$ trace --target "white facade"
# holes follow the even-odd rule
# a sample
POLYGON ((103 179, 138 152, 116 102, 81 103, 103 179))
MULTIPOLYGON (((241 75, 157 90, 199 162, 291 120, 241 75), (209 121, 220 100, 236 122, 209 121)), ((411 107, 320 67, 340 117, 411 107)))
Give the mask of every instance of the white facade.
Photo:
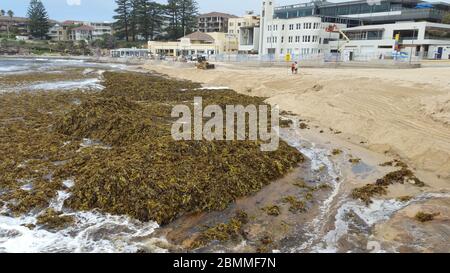
POLYGON ((92 39, 94 40, 98 39, 102 39, 105 34, 111 35, 113 34, 113 30, 112 23, 110 22, 86 22, 83 24, 93 27, 92 35, 92 39))
MULTIPOLYGON (((327 32, 325 30, 331 23, 326 23, 322 22, 322 18, 317 16, 313 16, 285 19, 274 19, 274 1, 270 0, 263 0, 261 19, 260 42, 260 47, 259 51, 261 55, 272 54, 278 57, 282 57, 288 54, 294 59, 301 58, 311 55, 315 55, 329 51, 329 41, 338 39, 340 34, 327 32)), ((339 24, 335 24, 340 28, 345 28, 347 25, 339 24)))
POLYGON ((343 29, 351 41, 347 42, 342 40, 338 42, 335 41, 330 43, 332 50, 341 47, 344 54, 352 59, 362 56, 367 59, 374 58, 391 58, 394 54, 396 42, 395 38, 396 34, 399 34, 398 50, 404 53, 402 56, 410 56, 428 59, 450 59, 450 25, 425 22, 399 22, 394 24, 370 25, 343 29))

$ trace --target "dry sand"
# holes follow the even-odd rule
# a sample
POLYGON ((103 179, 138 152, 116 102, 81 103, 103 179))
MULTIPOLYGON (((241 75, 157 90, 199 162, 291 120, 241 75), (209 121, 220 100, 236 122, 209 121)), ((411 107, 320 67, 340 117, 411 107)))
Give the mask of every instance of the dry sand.
POLYGON ((217 69, 205 71, 179 65, 148 63, 145 68, 179 78, 202 82, 206 85, 215 86, 227 86, 239 92, 247 94, 268 97, 268 103, 277 104, 284 110, 291 111, 318 124, 324 128, 332 128, 343 132, 339 137, 343 140, 353 142, 373 151, 401 158, 414 168, 436 175, 442 182, 436 187, 450 189, 450 67, 434 67, 415 69, 353 69, 309 68, 300 69, 299 75, 291 75, 288 68, 275 68, 243 67, 227 64, 219 64, 217 69))

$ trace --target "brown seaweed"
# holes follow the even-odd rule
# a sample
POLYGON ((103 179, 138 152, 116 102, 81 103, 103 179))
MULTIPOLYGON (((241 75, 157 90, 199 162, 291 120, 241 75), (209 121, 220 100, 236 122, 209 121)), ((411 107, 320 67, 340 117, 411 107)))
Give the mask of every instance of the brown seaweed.
POLYGON ((34 209, 44 209, 63 187, 63 180, 72 179, 75 183, 69 190, 71 195, 64 205, 75 210, 86 210, 97 209, 114 214, 125 215, 144 221, 153 220, 165 224, 186 213, 226 209, 237 198, 252 194, 288 172, 304 160, 303 156, 294 148, 281 141, 278 151, 262 152, 258 141, 173 141, 170 131, 173 120, 170 116, 171 106, 182 103, 192 103, 194 96, 202 96, 205 104, 256 104, 263 104, 264 98, 245 96, 230 90, 214 91, 197 90, 200 84, 170 79, 150 74, 107 72, 104 76, 105 89, 101 92, 81 92, 77 91, 4 94, 0 96, 0 188, 6 192, 0 198, 16 214, 26 213, 34 209), (88 139, 97 145, 81 145, 88 139), (28 191, 20 188, 27 184, 31 185, 28 191))
POLYGON ((279 216, 281 212, 280 213, 280 209, 279 207, 275 205, 270 205, 272 206, 268 206, 262 209, 264 211, 269 215, 272 216, 279 216))
POLYGON ((222 242, 226 242, 232 240, 237 240, 243 236, 245 236, 243 229, 244 225, 248 223, 248 215, 242 211, 238 211, 234 217, 230 219, 228 223, 221 223, 209 228, 202 232, 200 234, 191 245, 191 249, 195 249, 206 246, 211 242, 216 240, 222 242))
POLYGON ((420 211, 415 215, 415 219, 420 222, 424 223, 425 222, 433 221, 435 218, 435 217, 440 215, 440 213, 428 213, 420 211))

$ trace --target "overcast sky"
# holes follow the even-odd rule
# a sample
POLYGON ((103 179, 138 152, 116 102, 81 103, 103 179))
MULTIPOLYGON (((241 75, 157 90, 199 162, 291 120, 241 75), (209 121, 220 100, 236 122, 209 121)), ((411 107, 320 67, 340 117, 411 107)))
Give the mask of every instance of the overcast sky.
MULTIPOLYGON (((116 6, 114 0, 42 0, 49 14, 50 18, 61 21, 66 20, 107 21, 111 21, 116 6)), ((261 0, 197 0, 201 13, 216 11, 231 13, 237 15, 243 15, 248 10, 253 10, 259 14, 261 0)), ((0 9, 8 10, 12 9, 17 16, 26 16, 27 8, 29 4, 30 0, 0 0, 0 9)), ((293 4, 303 2, 310 2, 305 0, 275 0, 277 5, 293 4)), ((341 2, 347 0, 330 0, 330 2, 341 2)), ((443 2, 450 2, 450 0, 440 0, 443 2)), ((156 0, 159 2, 167 2, 164 0, 156 0)))

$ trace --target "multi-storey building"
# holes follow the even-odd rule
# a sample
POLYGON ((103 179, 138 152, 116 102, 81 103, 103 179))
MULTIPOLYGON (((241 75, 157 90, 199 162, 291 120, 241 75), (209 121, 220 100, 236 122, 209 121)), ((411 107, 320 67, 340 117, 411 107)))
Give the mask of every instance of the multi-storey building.
POLYGON ((428 59, 450 59, 450 25, 437 23, 425 22, 398 22, 398 23, 375 25, 367 25, 358 27, 348 28, 342 30, 351 41, 335 41, 331 43, 331 48, 336 49, 340 47, 345 60, 359 60, 391 58, 403 58, 407 60, 418 57, 428 59))
POLYGON ((18 17, 0 16, 0 32, 5 34, 8 30, 12 31, 17 34, 23 36, 27 36, 29 33, 29 29, 28 18, 18 17))
POLYGON ((113 35, 112 23, 106 22, 94 22, 74 21, 70 20, 55 24, 50 29, 48 35, 52 40, 59 41, 79 41, 83 40, 88 41, 102 39, 105 34, 113 35))
POLYGON ((249 11, 242 17, 230 18, 228 22, 228 36, 233 38, 236 42, 239 53, 257 53, 259 46, 259 31, 260 17, 255 15, 254 15, 253 11, 249 11))
POLYGON ((237 18, 237 16, 229 14, 217 12, 209 12, 211 13, 202 14, 198 16, 198 24, 197 29, 198 31, 206 33, 211 32, 222 32, 227 33, 228 31, 228 22, 230 18, 237 18))
POLYGON ((263 0, 261 21, 260 52, 264 54, 282 55, 288 53, 295 56, 327 52, 340 52, 344 50, 365 51, 377 51, 372 48, 380 48, 386 51, 397 51, 413 45, 417 50, 411 50, 417 55, 442 57, 447 47, 448 33, 447 27, 441 23, 444 17, 450 10, 450 5, 445 3, 430 3, 419 0, 359 0, 336 3, 320 0, 294 5, 275 7, 274 0, 263 0), (339 33, 347 33, 350 42, 339 33), (438 33, 431 39, 426 39, 433 33, 438 33), (408 39, 415 33, 415 39, 408 39), (391 35, 397 35, 397 40, 391 35), (417 44, 418 40, 423 44, 417 44), (391 40, 387 44, 386 40, 391 40))
POLYGON ((259 50, 260 54, 267 55, 284 56, 289 55, 295 59, 301 58, 307 55, 319 54, 329 50, 329 42, 335 40, 339 40, 339 33, 327 32, 326 29, 331 25, 336 25, 341 28, 345 27, 349 24, 360 24, 358 20, 323 16, 317 16, 314 11, 316 3, 314 2, 275 8, 273 0, 262 0, 261 26, 259 50))
POLYGON ((105 36, 103 35, 112 35, 113 33, 113 24, 110 22, 84 22, 84 24, 93 28, 92 33, 92 40, 101 39, 105 36))

